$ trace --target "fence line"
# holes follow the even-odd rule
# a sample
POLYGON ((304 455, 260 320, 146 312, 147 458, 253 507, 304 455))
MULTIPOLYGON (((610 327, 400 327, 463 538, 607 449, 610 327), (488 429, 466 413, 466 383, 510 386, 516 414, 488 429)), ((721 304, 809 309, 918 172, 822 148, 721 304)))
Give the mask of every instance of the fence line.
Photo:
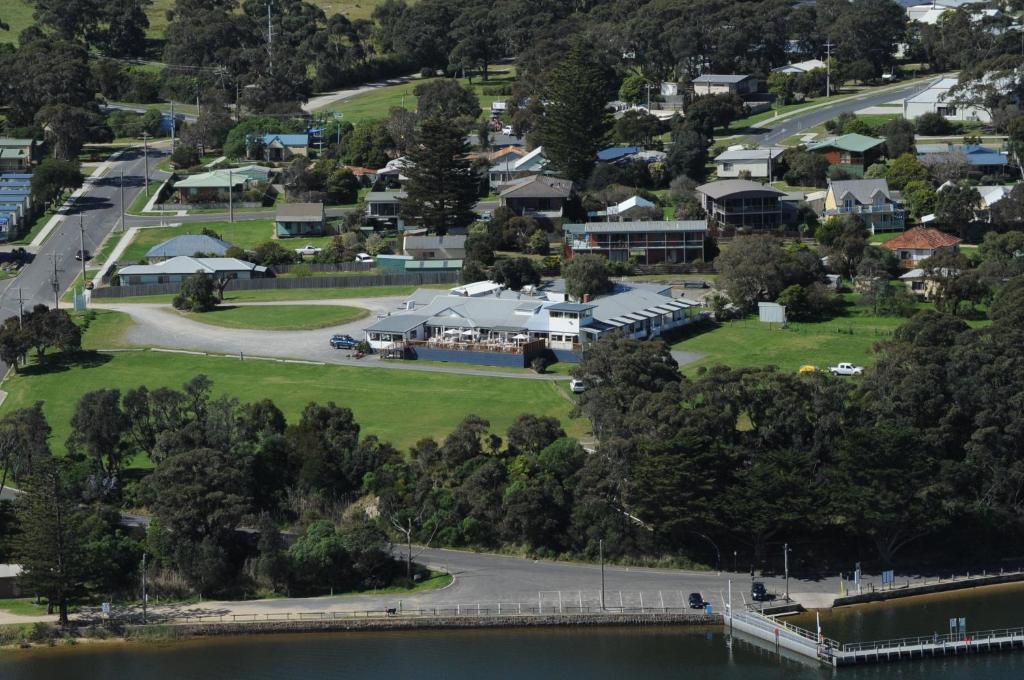
MULTIPOLYGON (((447 283, 458 283, 459 271, 450 272, 435 272, 392 274, 312 277, 304 277, 288 279, 276 278, 234 279, 229 282, 225 291, 293 289, 309 289, 421 285, 447 283)), ((168 294, 173 294, 179 291, 181 283, 163 283, 102 287, 94 289, 91 293, 93 298, 116 298, 168 294)))
POLYGON ((377 266, 373 263, 353 262, 331 263, 326 263, 304 262, 305 263, 272 265, 268 268, 276 274, 284 274, 289 273, 298 269, 313 272, 368 272, 373 270, 377 266))

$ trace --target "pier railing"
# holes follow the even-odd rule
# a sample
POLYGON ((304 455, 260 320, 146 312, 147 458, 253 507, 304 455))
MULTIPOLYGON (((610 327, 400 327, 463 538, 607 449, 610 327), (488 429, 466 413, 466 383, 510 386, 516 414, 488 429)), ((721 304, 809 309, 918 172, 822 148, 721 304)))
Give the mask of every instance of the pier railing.
POLYGON ((1018 627, 980 631, 975 631, 959 634, 937 634, 860 642, 842 644, 842 651, 853 653, 871 651, 897 650, 901 648, 926 646, 937 646, 966 643, 971 644, 993 640, 1024 637, 1024 627, 1018 627))

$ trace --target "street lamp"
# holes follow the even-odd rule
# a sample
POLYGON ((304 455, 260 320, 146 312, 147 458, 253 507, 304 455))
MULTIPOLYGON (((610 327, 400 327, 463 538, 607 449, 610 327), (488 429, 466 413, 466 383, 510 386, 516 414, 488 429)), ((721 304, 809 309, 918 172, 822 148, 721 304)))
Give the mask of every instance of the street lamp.
POLYGON ((601 574, 601 608, 603 612, 605 609, 605 575, 603 553, 603 539, 599 539, 599 550, 601 574))
POLYGON ((789 593, 789 578, 788 561, 788 557, 790 550, 788 547, 788 543, 784 543, 784 562, 785 584, 785 599, 787 602, 790 600, 789 593))

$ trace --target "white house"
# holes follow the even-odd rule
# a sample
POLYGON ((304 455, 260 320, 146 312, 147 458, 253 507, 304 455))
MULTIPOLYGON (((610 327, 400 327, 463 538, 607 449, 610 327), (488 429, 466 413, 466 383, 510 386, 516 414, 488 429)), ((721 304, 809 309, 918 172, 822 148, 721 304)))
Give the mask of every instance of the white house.
POLYGON ((813 70, 827 68, 827 64, 823 61, 818 59, 813 59, 789 64, 772 69, 773 72, 792 74, 800 74, 809 72, 813 70))
POLYGON ((121 285, 130 285, 172 283, 180 283, 190 276, 201 273, 218 278, 243 279, 260 278, 266 274, 268 268, 235 258, 218 257, 210 258, 200 258, 184 256, 177 256, 154 264, 144 265, 131 265, 118 269, 117 274, 121 285))
POLYGON ((912 120, 926 113, 937 113, 949 120, 958 121, 977 121, 983 123, 991 123, 991 115, 985 110, 970 106, 958 106, 950 100, 950 90, 958 84, 958 80, 954 78, 942 78, 926 90, 903 101, 903 114, 905 118, 912 120))
POLYGON ((719 154, 714 160, 717 168, 716 173, 719 178, 736 178, 748 172, 751 178, 768 178, 770 174, 774 174, 774 168, 778 157, 782 154, 783 148, 760 148, 750 149, 741 148, 737 149, 730 149, 719 154))

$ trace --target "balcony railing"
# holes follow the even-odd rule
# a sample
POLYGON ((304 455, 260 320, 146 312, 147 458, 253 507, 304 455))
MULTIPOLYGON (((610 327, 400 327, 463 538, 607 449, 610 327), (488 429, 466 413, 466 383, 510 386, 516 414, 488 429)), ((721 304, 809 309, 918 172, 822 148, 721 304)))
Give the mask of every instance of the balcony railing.
POLYGON ((878 205, 873 204, 869 205, 844 206, 826 210, 825 215, 858 214, 894 214, 898 215, 903 213, 903 208, 890 204, 886 204, 878 205))

